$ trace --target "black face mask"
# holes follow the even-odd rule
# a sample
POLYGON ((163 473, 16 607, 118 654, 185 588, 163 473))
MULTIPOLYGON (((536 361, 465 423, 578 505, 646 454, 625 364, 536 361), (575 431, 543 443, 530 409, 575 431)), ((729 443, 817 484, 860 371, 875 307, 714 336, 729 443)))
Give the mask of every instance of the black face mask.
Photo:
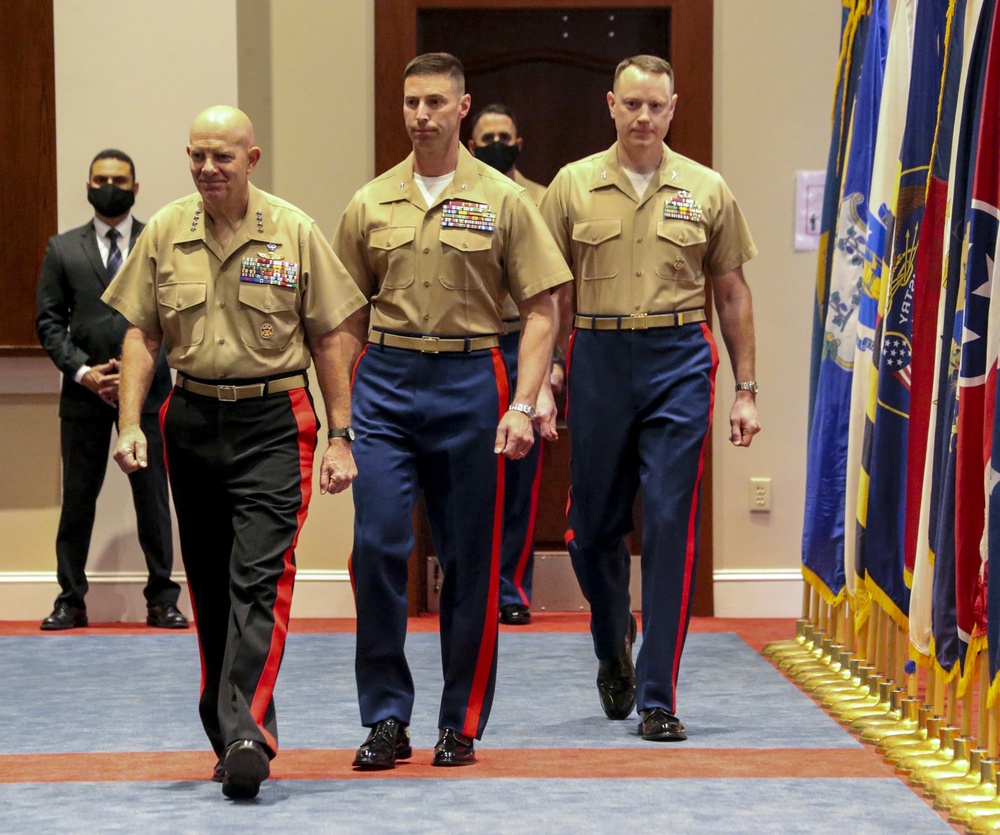
POLYGON ((88 187, 88 200, 99 215, 108 218, 115 218, 126 214, 134 204, 135 198, 134 191, 120 188, 112 184, 106 184, 98 188, 88 187))
POLYGON ((520 150, 517 144, 508 145, 498 140, 488 145, 475 147, 474 154, 476 158, 504 174, 511 170, 519 154, 520 150))

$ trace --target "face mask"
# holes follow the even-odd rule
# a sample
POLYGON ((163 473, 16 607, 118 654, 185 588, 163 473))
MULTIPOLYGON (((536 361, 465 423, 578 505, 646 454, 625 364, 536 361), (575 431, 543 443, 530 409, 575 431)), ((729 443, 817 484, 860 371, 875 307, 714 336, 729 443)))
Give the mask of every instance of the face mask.
POLYGON ((520 149, 516 144, 508 145, 498 140, 488 145, 475 147, 474 152, 476 158, 504 174, 511 170, 519 154, 520 149))
POLYGON ((98 188, 88 187, 88 200, 99 215, 109 218, 115 218, 126 214, 134 204, 135 198, 134 191, 119 188, 112 184, 106 184, 98 188))

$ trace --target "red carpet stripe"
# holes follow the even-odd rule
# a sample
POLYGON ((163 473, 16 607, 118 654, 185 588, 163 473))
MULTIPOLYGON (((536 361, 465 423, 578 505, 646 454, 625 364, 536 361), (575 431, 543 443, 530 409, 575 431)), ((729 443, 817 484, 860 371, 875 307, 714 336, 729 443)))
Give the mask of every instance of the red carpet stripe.
MULTIPOLYGON (((285 749, 272 763, 272 778, 289 780, 376 779, 425 779, 550 778, 619 779, 638 776, 644 779, 711 778, 895 778, 893 769, 869 749, 689 749, 664 745, 641 749, 491 749, 485 746, 476 752, 480 760, 471 767, 441 769, 431 766, 432 751, 415 749, 412 761, 400 763, 394 771, 358 772, 351 769, 354 749, 285 749)), ((150 752, 0 755, 0 783, 204 781, 209 778, 216 758, 209 752, 162 751, 150 752)))

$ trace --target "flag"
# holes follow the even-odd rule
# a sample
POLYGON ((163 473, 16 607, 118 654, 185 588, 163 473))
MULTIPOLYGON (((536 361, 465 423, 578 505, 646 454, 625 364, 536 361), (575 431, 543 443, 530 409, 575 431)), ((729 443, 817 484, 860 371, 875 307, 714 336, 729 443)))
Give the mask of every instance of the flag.
POLYGON ((916 0, 898 0, 890 33, 868 205, 868 230, 862 288, 858 309, 856 350, 851 390, 845 499, 846 513, 844 561, 846 586, 851 597, 857 629, 865 623, 869 610, 869 599, 864 578, 866 573, 864 536, 868 504, 868 474, 861 463, 869 459, 875 400, 874 350, 878 339, 878 307, 883 277, 892 261, 896 175, 905 122, 905 102, 908 92, 916 0))
POLYGON ((966 20, 977 20, 982 0, 953 0, 949 13, 945 63, 938 106, 937 129, 925 204, 923 224, 916 255, 913 330, 914 352, 911 366, 910 419, 907 459, 906 524, 904 535, 904 553, 912 579, 909 615, 909 637, 912 653, 921 666, 930 666, 932 633, 931 618, 933 571, 928 535, 933 456, 927 455, 930 431, 936 420, 937 406, 936 369, 940 360, 939 324, 944 300, 941 291, 949 181, 955 121, 960 111, 958 98, 962 80, 966 71, 964 44, 971 41, 974 29, 966 37, 966 20))
POLYGON ((845 590, 844 559, 844 528, 847 448, 851 382, 856 343, 857 309, 860 297, 868 226, 868 198, 888 41, 888 0, 874 0, 866 30, 866 41, 849 134, 843 190, 832 253, 826 321, 807 460, 806 493, 802 546, 803 575, 828 603, 838 603, 845 590))
POLYGON ((985 507, 989 491, 989 468, 994 400, 987 409, 987 375, 993 367, 991 386, 995 393, 998 311, 990 311, 998 233, 998 205, 1000 201, 1000 131, 997 121, 1000 116, 1000 37, 995 13, 990 28, 988 55, 982 88, 976 161, 968 217, 968 248, 965 272, 966 308, 960 366, 956 456, 956 612, 961 658, 965 665, 963 680, 968 681, 979 653, 985 646, 987 626, 983 584, 986 552, 981 548, 986 532, 985 507))
POLYGON ((862 65, 862 52, 865 48, 869 0, 842 0, 841 29, 841 41, 833 106, 831 139, 828 156, 822 212, 816 283, 816 302, 812 333, 809 404, 808 409, 810 432, 814 413, 814 405, 821 361, 824 354, 827 310, 833 250, 829 243, 836 232, 851 113, 862 65))
MULTIPOLYGON (((968 70, 964 81, 949 191, 952 213, 947 225, 947 254, 944 277, 945 295, 939 329, 943 340, 938 376, 938 409, 934 426, 933 473, 931 484, 928 539, 934 565, 932 597, 932 626, 935 660, 942 671, 957 672, 956 662, 963 656, 958 624, 958 588, 956 554, 957 445, 960 367, 965 326, 966 276, 963 269, 967 227, 971 222, 971 194, 979 133, 979 120, 988 45, 995 7, 995 0, 984 0, 965 62, 968 70)), ((972 20, 967 14, 967 31, 972 20)))
POLYGON ((865 527, 864 552, 867 591, 901 628, 908 626, 909 589, 904 548, 907 459, 913 351, 913 323, 916 285, 915 266, 936 127, 946 40, 948 0, 920 0, 917 6, 913 36, 911 66, 905 126, 899 153, 891 266, 887 260, 888 278, 880 283, 879 309, 882 337, 873 347, 876 399, 868 411, 874 415, 868 452, 868 510, 865 527))

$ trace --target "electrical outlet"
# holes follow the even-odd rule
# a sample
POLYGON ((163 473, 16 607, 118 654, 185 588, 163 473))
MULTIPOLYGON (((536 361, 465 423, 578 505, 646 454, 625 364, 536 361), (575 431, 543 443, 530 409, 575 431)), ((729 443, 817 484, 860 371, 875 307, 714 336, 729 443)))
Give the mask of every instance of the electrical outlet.
POLYGON ((771 478, 750 478, 749 505, 750 512, 769 512, 771 509, 771 478))

